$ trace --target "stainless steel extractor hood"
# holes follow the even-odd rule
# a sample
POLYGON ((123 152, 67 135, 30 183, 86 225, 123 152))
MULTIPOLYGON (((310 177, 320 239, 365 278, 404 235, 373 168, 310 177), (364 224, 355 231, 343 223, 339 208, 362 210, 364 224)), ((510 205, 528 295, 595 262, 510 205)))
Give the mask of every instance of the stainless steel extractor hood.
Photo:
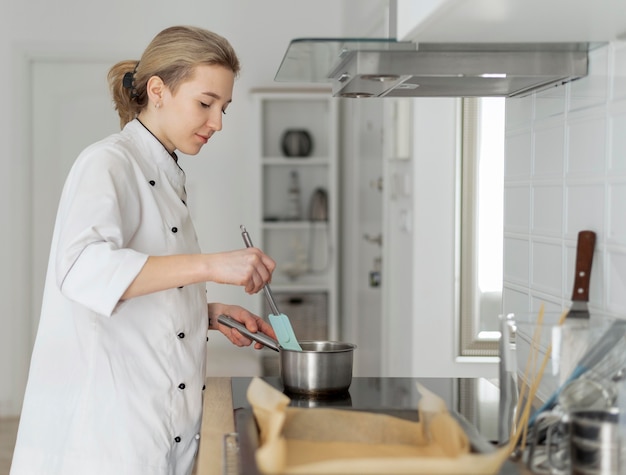
POLYGON ((513 97, 565 83, 587 75, 589 43, 510 43, 504 44, 472 43, 465 44, 400 42, 390 39, 301 38, 292 40, 275 77, 277 82, 319 82, 332 83, 332 95, 338 97, 483 97, 494 96, 513 97))

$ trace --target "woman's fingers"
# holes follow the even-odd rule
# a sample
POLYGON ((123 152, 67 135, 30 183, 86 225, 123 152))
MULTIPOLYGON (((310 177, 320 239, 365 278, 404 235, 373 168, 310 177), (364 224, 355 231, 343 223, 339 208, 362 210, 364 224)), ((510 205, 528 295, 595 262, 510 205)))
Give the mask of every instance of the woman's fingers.
POLYGON ((238 346, 242 347, 245 346, 249 346, 252 342, 253 341, 249 339, 243 335, 237 330, 235 329, 231 329, 231 341, 238 346))
POLYGON ((207 255, 208 258, 206 272, 207 275, 206 280, 224 284, 239 285, 243 287, 247 293, 252 294, 256 293, 262 289, 267 283, 271 282, 271 278, 276 265, 272 259, 257 248, 247 248, 234 251, 207 255))
MULTIPOLYGON (((221 310, 236 320, 244 324, 249 331, 253 333, 260 332, 276 340, 276 335, 271 325, 260 317, 251 313, 243 308, 236 306, 232 306, 227 309, 221 310)), ((245 336, 235 329, 227 328, 221 325, 220 329, 228 338, 232 343, 238 346, 249 346, 253 341, 245 336)), ((260 343, 254 341, 254 348, 259 350, 265 347, 260 343)))
POLYGON ((249 253, 250 258, 249 263, 249 268, 247 274, 247 282, 245 285, 245 289, 247 293, 252 294, 256 293, 262 289, 265 285, 271 281, 272 273, 275 267, 275 262, 261 251, 256 248, 249 248, 245 250, 249 253))
POLYGON ((267 278, 264 279, 260 272, 254 269, 251 276, 248 280, 248 284, 246 286, 246 292, 250 294, 254 294, 261 290, 269 279, 267 278))

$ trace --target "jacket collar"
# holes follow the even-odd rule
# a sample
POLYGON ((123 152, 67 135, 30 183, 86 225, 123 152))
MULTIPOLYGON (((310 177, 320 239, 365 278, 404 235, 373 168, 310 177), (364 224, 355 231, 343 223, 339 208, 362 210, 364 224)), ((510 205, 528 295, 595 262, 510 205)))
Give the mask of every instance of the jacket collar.
POLYGON ((185 184, 186 177, 184 172, 177 162, 177 158, 176 154, 170 154, 160 141, 137 119, 135 119, 126 124, 123 130, 123 134, 128 134, 139 147, 140 151, 139 155, 136 159, 151 168, 156 167, 160 172, 164 174, 171 185, 177 192, 182 200, 186 201, 185 184))

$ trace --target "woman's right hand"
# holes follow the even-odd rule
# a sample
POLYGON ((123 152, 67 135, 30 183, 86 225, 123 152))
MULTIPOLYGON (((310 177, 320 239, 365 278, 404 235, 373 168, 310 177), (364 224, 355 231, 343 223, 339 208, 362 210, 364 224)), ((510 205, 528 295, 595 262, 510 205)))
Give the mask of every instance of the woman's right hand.
POLYGON ((237 285, 243 286, 245 290, 248 294, 254 294, 258 292, 267 284, 271 282, 272 274, 276 266, 276 262, 257 248, 252 247, 243 249, 206 255, 209 259, 208 266, 208 270, 210 277, 205 280, 219 283, 237 285))

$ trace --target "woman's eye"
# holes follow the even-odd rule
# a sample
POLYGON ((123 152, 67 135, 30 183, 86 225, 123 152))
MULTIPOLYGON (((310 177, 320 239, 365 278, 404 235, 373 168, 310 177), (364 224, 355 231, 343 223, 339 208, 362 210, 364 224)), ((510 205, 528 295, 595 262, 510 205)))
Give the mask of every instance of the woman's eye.
POLYGON ((222 112, 223 115, 226 115, 227 111, 226 113, 226 109, 223 109, 222 112))
POLYGON ((201 107, 205 108, 209 108, 210 106, 211 105, 201 102, 200 101, 201 107))

